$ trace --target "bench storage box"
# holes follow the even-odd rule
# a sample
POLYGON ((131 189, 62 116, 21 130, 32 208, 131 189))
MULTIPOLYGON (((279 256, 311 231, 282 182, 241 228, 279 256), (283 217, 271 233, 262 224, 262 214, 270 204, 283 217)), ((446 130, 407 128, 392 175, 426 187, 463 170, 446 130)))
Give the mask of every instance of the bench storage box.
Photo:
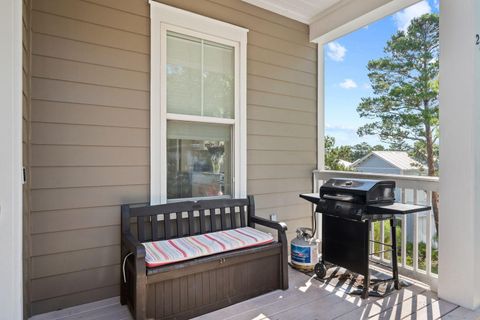
POLYGON ((250 196, 245 199, 229 199, 188 201, 151 206, 122 205, 122 221, 121 248, 122 265, 121 304, 127 304, 136 319, 186 319, 216 310, 276 289, 287 289, 288 285, 286 224, 274 222, 255 216, 254 198, 250 196), (256 223, 277 232, 278 242, 272 235, 254 228, 256 223))

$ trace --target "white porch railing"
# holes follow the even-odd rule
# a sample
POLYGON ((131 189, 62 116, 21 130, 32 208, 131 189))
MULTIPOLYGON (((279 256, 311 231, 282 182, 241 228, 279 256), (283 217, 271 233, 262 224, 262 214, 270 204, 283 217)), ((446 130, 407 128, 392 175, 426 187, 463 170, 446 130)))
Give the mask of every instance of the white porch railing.
MULTIPOLYGON (((399 272, 403 275, 430 285, 433 291, 437 291, 438 274, 438 239, 433 216, 433 210, 404 216, 399 216, 396 230, 397 237, 399 272)), ((439 179, 435 177, 382 174, 357 172, 330 171, 326 170, 322 171, 314 170, 313 175, 314 192, 318 192, 322 182, 335 177, 340 177, 386 180, 394 180, 397 186, 396 197, 397 202, 427 205, 431 205, 432 192, 439 192, 439 179)), ((376 222, 373 225, 371 238, 381 242, 390 242, 390 223, 376 222)), ((373 257, 380 262, 391 263, 390 253, 382 253, 373 257)), ((384 251, 383 246, 371 242, 371 252, 384 251)), ((317 229, 321 230, 320 222, 317 229)))

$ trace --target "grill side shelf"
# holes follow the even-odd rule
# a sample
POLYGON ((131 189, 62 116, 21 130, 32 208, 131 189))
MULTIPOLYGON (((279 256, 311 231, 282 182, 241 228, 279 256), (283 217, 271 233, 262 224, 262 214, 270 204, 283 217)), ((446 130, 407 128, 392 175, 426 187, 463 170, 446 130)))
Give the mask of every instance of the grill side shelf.
POLYGON ((409 204, 398 203, 388 204, 389 205, 381 204, 375 204, 367 206, 367 212, 369 215, 378 214, 391 214, 400 215, 426 211, 431 210, 431 206, 424 206, 409 204))
POLYGON ((299 196, 304 199, 314 204, 318 204, 318 203, 320 199, 319 193, 306 193, 304 194, 300 194, 299 196))

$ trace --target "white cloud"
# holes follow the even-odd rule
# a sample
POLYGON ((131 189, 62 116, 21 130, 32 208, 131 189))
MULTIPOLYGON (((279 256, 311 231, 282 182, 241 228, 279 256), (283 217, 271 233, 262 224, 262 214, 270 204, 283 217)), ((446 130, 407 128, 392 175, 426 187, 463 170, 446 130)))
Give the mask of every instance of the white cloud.
POLYGON ((426 0, 424 0, 403 10, 395 14, 394 14, 393 18, 398 29, 406 32, 410 24, 413 19, 427 13, 431 13, 432 9, 426 0))
POLYGON ((356 82, 354 80, 350 79, 345 79, 344 81, 340 83, 340 87, 344 88, 345 89, 350 89, 357 88, 358 86, 356 82))
POLYGON ((339 62, 343 61, 347 50, 346 48, 337 42, 331 42, 327 44, 327 55, 333 60, 339 62))
POLYGON ((362 88, 366 90, 372 89, 371 85, 368 83, 363 83, 362 88))

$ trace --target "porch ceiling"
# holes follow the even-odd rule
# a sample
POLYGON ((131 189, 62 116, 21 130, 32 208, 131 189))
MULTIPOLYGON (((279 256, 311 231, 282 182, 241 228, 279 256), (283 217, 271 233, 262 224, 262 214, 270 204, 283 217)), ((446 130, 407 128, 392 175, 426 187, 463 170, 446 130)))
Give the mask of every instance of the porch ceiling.
POLYGON ((314 21, 316 16, 320 15, 329 9, 341 4, 352 0, 243 0, 243 1, 270 11, 304 23, 309 24, 314 21))
POLYGON ((364 0, 360 1, 350 0, 241 0, 243 1, 270 11, 304 23, 309 24, 309 34, 311 42, 323 43, 327 42, 353 31, 370 23, 412 5, 421 0, 364 0))

